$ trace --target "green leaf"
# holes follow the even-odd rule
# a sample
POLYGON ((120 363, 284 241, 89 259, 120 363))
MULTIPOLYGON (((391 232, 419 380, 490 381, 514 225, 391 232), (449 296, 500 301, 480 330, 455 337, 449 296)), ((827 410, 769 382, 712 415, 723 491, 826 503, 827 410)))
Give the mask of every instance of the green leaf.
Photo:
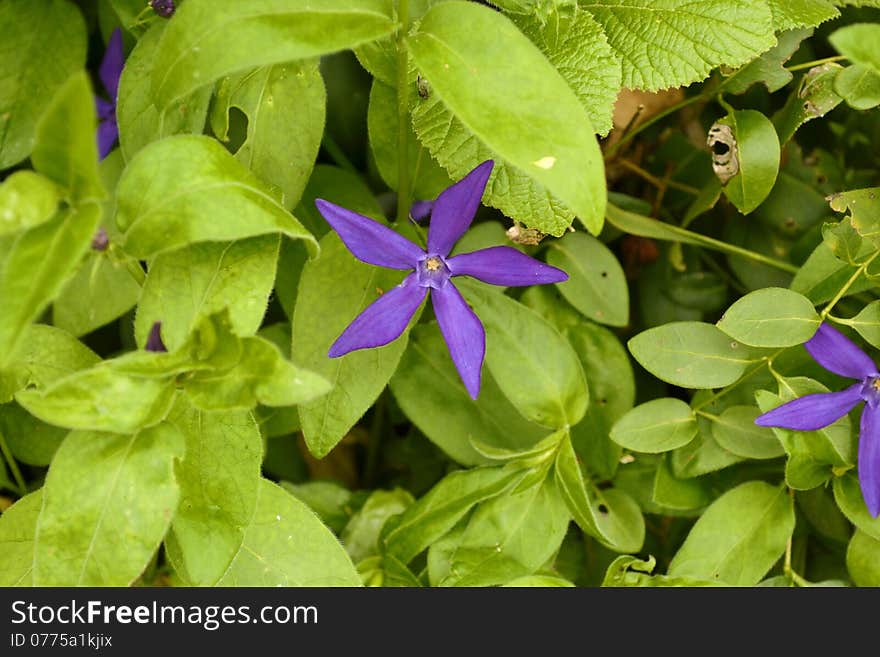
POLYGON ((753 110, 737 110, 715 123, 710 130, 710 145, 714 152, 713 164, 719 161, 718 149, 725 149, 722 157, 735 159, 739 166, 728 180, 730 170, 722 178, 716 165, 716 171, 724 185, 723 192, 742 214, 748 214, 754 210, 767 198, 773 187, 778 173, 780 158, 780 143, 773 125, 761 112, 753 110), (712 145, 714 131, 729 129, 733 144, 723 144, 717 141, 712 145))
POLYGON ((687 577, 672 577, 661 575, 650 575, 656 564, 656 559, 651 555, 646 562, 633 556, 623 555, 614 560, 608 567, 602 585, 604 587, 689 587, 718 586, 723 584, 687 577))
POLYGON ((739 69, 723 82, 725 93, 740 94, 746 92, 755 82, 762 82, 771 93, 779 90, 791 81, 795 76, 783 66, 797 50, 805 39, 812 35, 812 29, 791 29, 777 35, 778 44, 756 59, 739 69))
POLYGON ((534 573, 556 553, 565 535, 570 519, 569 512, 553 478, 548 478, 543 482, 518 492, 493 498, 479 505, 469 519, 450 557, 449 575, 438 582, 438 586, 489 586, 501 584, 534 573))
POLYGON ((782 445, 770 429, 756 425, 755 421, 760 414, 759 410, 753 406, 736 405, 726 408, 719 417, 713 418, 712 429, 713 436, 721 447, 732 453, 746 458, 757 459, 768 459, 783 456, 785 451, 782 445))
POLYGON ((406 564, 449 531, 476 504, 500 495, 515 486, 523 477, 523 470, 500 467, 484 467, 454 472, 446 476, 425 495, 403 513, 399 520, 383 536, 386 552, 406 564))
POLYGON ((17 586, 33 587, 34 539, 38 519, 43 503, 43 490, 39 489, 19 500, 0 515, 0 547, 4 556, 3 565, 0 569, 0 586, 8 587, 17 586))
POLYGON ((683 544, 671 561, 668 572, 670 576, 716 581, 739 586, 752 586, 758 583, 782 554, 795 526, 793 501, 783 488, 756 481, 751 481, 740 485, 721 496, 703 513, 689 533, 683 544))
POLYGON ((672 398, 663 398, 650 401, 635 407, 623 416, 612 428, 611 437, 615 442, 633 451, 649 453, 659 453, 669 451, 687 444, 696 436, 698 427, 693 411, 684 401, 672 398))
POLYGON ((813 303, 801 294, 782 288, 765 288, 750 293, 736 301, 724 314, 717 324, 720 329, 735 339, 747 345, 758 347, 786 347, 801 344, 810 339, 819 327, 820 319, 814 308, 813 303))
MULTIPOLYGON (((816 304, 827 301, 834 297, 838 292, 856 272, 857 267, 837 259, 827 242, 821 242, 798 271, 791 283, 790 288, 794 291, 804 295, 816 304)), ((874 286, 874 284, 862 275, 857 277, 849 291, 852 295, 874 286)))
POLYGON ((835 194, 829 197, 831 208, 839 213, 849 211, 849 220, 852 226, 859 235, 868 240, 876 247, 880 244, 880 192, 880 188, 867 188, 835 194))
POLYGON ((564 270, 570 276, 566 282, 555 284, 565 298, 586 317, 601 324, 613 326, 626 326, 629 321, 629 302, 628 285, 622 268, 614 253, 600 241, 590 235, 582 233, 572 233, 550 244, 547 257, 548 263, 564 270))
POLYGON ((337 534, 341 533, 352 516, 354 504, 352 499, 353 493, 335 481, 325 480, 314 480, 298 484, 294 484, 287 482, 281 482, 281 487, 308 506, 313 511, 317 514, 321 521, 337 534))
POLYGON ((554 7, 546 16, 515 17, 514 21, 545 55, 578 96, 598 134, 605 136, 611 130, 613 107, 621 86, 621 63, 609 45, 603 29, 588 13, 573 3, 554 7))
MULTIPOLYGON (((440 3, 431 8, 422 20, 417 33, 408 39, 409 50, 417 67, 430 83, 432 91, 464 126, 493 152, 542 186, 570 208, 591 232, 598 233, 604 220, 605 188, 602 159, 591 123, 578 98, 540 51, 504 16, 485 7, 473 4, 440 3), (554 98, 554 103, 545 103, 545 98, 554 98)), ((540 222, 533 219, 525 223, 548 233, 560 236, 568 225, 563 221, 540 222)))
POLYGON ((840 16, 840 12, 827 0, 768 0, 773 16, 773 31, 787 30, 800 27, 814 27, 826 21, 840 16))
POLYGON ((141 295, 141 285, 132 275, 125 262, 106 251, 102 252, 92 251, 85 258, 53 304, 52 320, 55 325, 77 336, 82 336, 122 316, 136 304, 141 295))
POLYGON ((748 348, 732 340, 714 325, 698 322, 673 322, 640 333, 628 342, 629 349, 638 362, 656 377, 669 383, 689 388, 711 388, 722 387, 735 382, 745 371, 750 363, 756 360, 748 348))
POLYGON ((839 508, 850 522, 860 531, 874 539, 880 541, 880 518, 875 518, 871 516, 864 501, 858 478, 852 472, 834 479, 833 484, 834 498, 839 508))
POLYGON ((489 372, 484 371, 480 394, 476 401, 472 400, 465 389, 448 353, 448 349, 436 322, 417 325, 410 334, 409 344, 389 385, 396 400, 405 414, 427 437, 455 460, 465 465, 483 464, 487 460, 472 447, 473 440, 496 447, 509 448, 527 448, 535 444, 544 433, 538 426, 524 420, 503 394, 489 372))
POLYGON ((4 308, 0 320, 0 370, 14 358, 15 352, 28 325, 37 318, 54 298, 61 292, 69 274, 78 264, 84 253, 88 250, 92 237, 100 222, 101 210, 97 204, 87 203, 77 208, 73 207, 61 211, 51 220, 22 233, 5 254, 0 253, 0 307, 4 308))
POLYGON ((48 466, 57 450, 67 435, 67 431, 44 423, 30 415, 16 403, 0 405, 0 434, 5 440, 14 457, 20 462, 36 466, 48 466))
POLYGON ((89 79, 84 71, 72 76, 57 92, 38 121, 31 160, 35 169, 66 190, 70 198, 77 203, 104 199, 105 194, 98 169, 98 155, 94 129, 96 123, 95 104, 89 79))
POLYGON ((860 64, 871 68, 880 73, 880 25, 869 23, 856 23, 840 28, 829 35, 828 40, 836 50, 854 64, 860 64))
POLYGON ((137 258, 147 258, 194 243, 212 241, 221 242, 271 233, 282 233, 294 239, 303 239, 314 252, 317 247, 314 238, 265 188, 249 171, 213 139, 199 136, 176 136, 163 139, 142 149, 127 166, 117 188, 117 226, 125 233, 123 247, 126 252, 137 258))
POLYGON ((93 352, 65 331, 49 326, 37 324, 27 328, 21 342, 21 348, 17 351, 7 367, 0 375, 0 403, 5 403, 11 400, 15 392, 31 385, 45 387, 69 374, 92 366, 100 362, 100 358, 93 352))
POLYGON ((406 490, 398 488, 389 491, 385 490, 376 490, 372 492, 358 512, 351 518, 340 537, 341 541, 352 560, 357 563, 368 557, 379 555, 382 551, 380 533, 386 522, 391 517, 402 513, 415 502, 413 496, 406 490))
POLYGON ((706 482, 698 478, 678 478, 672 470, 669 457, 665 457, 658 461, 650 500, 664 508, 685 511, 698 510, 707 505, 712 499, 706 482))
POLYGON ((486 328, 486 363, 500 388, 518 411, 529 420, 554 429, 567 425, 575 425, 584 415, 589 402, 589 392, 579 360, 571 346, 550 324, 534 311, 505 295, 463 282, 460 286, 486 328))
POLYGON ((857 331, 867 342, 876 347, 880 347, 880 301, 873 301, 868 304, 854 317, 846 321, 846 325, 851 327, 857 331))
POLYGON ((649 3, 639 0, 591 0, 578 3, 590 12, 604 28, 610 44, 623 64, 622 87, 655 91, 662 88, 682 86, 706 78, 713 69, 723 64, 734 67, 746 63, 775 44, 771 13, 767 3, 759 0, 744 0, 733 6, 729 0, 653 0, 649 3), (713 35, 708 41, 706 35, 713 35))
POLYGON ((327 356, 328 349, 349 323, 382 292, 401 282, 400 272, 372 266, 356 260, 348 251, 335 233, 330 233, 321 240, 322 256, 306 264, 302 275, 292 324, 293 328, 292 359, 297 363, 322 376, 333 386, 327 395, 313 402, 301 405, 299 410, 303 433, 310 451, 318 458, 325 456, 373 404, 395 371, 408 339, 408 330, 400 338, 381 348, 356 351, 334 360, 327 356))
POLYGON ((252 0, 246 3, 229 0, 188 0, 175 14, 164 33, 158 47, 152 82, 152 94, 160 111, 166 110, 173 102, 226 75, 254 67, 287 62, 327 54, 387 35, 395 29, 390 0, 325 0, 318 6, 307 0, 252 0))
POLYGON ((859 110, 866 110, 880 105, 880 72, 874 69, 859 64, 855 64, 840 71, 834 81, 834 91, 844 99, 850 107, 859 110))
POLYGON ((154 322, 161 321, 163 342, 172 351, 180 347, 201 319, 227 308, 232 330, 238 335, 253 335, 259 327, 265 314, 274 281, 279 248, 279 236, 265 235, 230 242, 211 242, 194 244, 169 253, 160 254, 151 262, 134 323, 135 337, 138 344, 143 346, 154 322))
MULTIPOLYGON (((370 93, 368 112, 368 124, 370 147, 382 180, 393 190, 397 190, 398 164, 399 115, 397 108, 397 92, 394 86, 385 83, 378 79, 374 79, 370 93)), ((408 161, 414 173, 414 178, 411 182, 413 199, 434 199, 446 188, 452 184, 448 174, 431 156, 425 147, 416 138, 412 125, 407 122, 407 135, 408 161)), ((415 84, 410 93, 415 96, 415 84)))
POLYGON ((178 430, 171 425, 163 424, 130 436, 101 433, 72 432, 56 454, 46 479, 43 507, 38 521, 35 539, 34 584, 38 586, 127 586, 132 584, 144 570, 154 555, 167 530, 177 506, 179 491, 174 475, 174 461, 183 455, 184 441, 178 430))
POLYGON ((263 448, 260 433, 250 412, 206 413, 180 404, 168 419, 184 436, 186 443, 185 457, 175 472, 180 488, 180 503, 166 541, 166 552, 176 572, 188 585, 212 586, 223 576, 242 544, 245 530, 253 516, 261 480, 260 471, 263 448))
POLYGON ((219 83, 214 105, 214 116, 221 114, 214 122, 214 132, 222 142, 227 140, 228 114, 231 107, 239 108, 247 117, 247 134, 244 142, 235 154, 236 158, 261 180, 280 190, 282 203, 286 208, 293 208, 299 200, 305 187, 317 156, 324 127, 326 95, 316 60, 307 60, 259 68, 226 78, 219 83))
POLYGON ((847 547, 846 560, 847 569, 854 583, 862 587, 880 587, 880 541, 857 529, 847 547))
POLYGON ((244 530, 244 539, 224 575, 218 582, 218 586, 311 586, 361 586, 361 580, 346 552, 331 532, 304 504, 275 484, 265 479, 261 479, 254 511, 244 530))
POLYGON ((40 174, 27 170, 20 170, 12 173, 0 185, 0 236, 11 234, 37 226, 51 219, 55 214, 62 196, 62 190, 53 182, 40 174))
POLYGON ((165 113, 159 113, 150 90, 159 51, 160 40, 169 22, 162 20, 155 22, 147 32, 139 38, 135 47, 127 58, 120 79, 116 113, 120 136, 120 149, 126 162, 130 161, 138 151, 150 143, 174 134, 200 134, 203 130, 213 89, 209 87, 202 88, 183 98, 174 101, 165 113))
POLYGON ((565 579, 553 576, 543 575, 538 574, 521 577, 510 581, 502 585, 504 587, 514 587, 518 588, 531 587, 545 588, 558 587, 573 587, 576 585, 565 579))
POLYGON ((834 90, 835 78, 843 68, 835 63, 826 63, 809 69, 802 77, 797 89, 791 93, 785 105, 772 118, 781 145, 787 143, 801 126, 807 122, 825 115, 843 100, 834 90))
MULTIPOLYGON (((78 8, 66 0, 48 0, 38 3, 28 0, 8 0, 0 6, 0 103, 0 170, 8 168, 27 157, 33 148, 36 124, 56 92, 70 76, 85 65, 87 38, 84 20, 78 8)), ((93 136, 94 123, 89 128, 89 135, 93 136)))

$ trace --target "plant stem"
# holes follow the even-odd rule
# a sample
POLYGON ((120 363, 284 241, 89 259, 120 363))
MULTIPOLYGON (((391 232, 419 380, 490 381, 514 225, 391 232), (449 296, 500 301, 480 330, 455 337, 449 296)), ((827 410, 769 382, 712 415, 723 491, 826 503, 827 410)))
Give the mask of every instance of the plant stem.
POLYGON ((826 63, 831 63, 847 59, 844 55, 838 55, 812 61, 787 67, 784 69, 791 72, 812 68, 826 63))
POLYGON ((350 172, 358 174, 357 168, 355 167, 335 140, 325 131, 321 144, 328 154, 338 166, 350 172))
POLYGON ((408 125, 409 117, 408 97, 408 57, 405 43, 405 39, 408 28, 408 8, 409 0, 398 0, 398 15, 400 23, 396 41, 397 49, 397 69, 398 123, 398 185, 397 222, 404 223, 409 215, 411 200, 409 173, 408 125))
POLYGON ((0 433, 0 450, 9 467, 17 486, 18 486, 20 495, 23 496, 27 493, 27 488, 18 465, 9 448, 1 431, 0 433))
POLYGON ((619 150, 639 134, 648 128, 670 115, 690 105, 705 99, 708 96, 704 93, 687 98, 669 107, 655 115, 630 131, 609 147, 604 156, 605 161, 612 159, 619 150))
POLYGON ((774 354, 765 357, 753 368, 745 374, 736 382, 724 388, 718 392, 712 395, 700 403, 692 407, 694 412, 704 414, 699 410, 701 409, 732 391, 759 372, 766 366, 770 365, 775 357, 785 349, 779 349, 774 354))
POLYGON ((699 190, 691 186, 671 180, 662 180, 630 161, 625 159, 621 159, 619 164, 645 180, 653 186, 659 189, 665 184, 668 187, 682 191, 695 196, 699 194, 699 190))
POLYGON ((834 297, 826 306, 820 314, 820 318, 824 321, 828 316, 830 312, 839 301, 844 297, 846 293, 858 279, 865 272, 872 261, 880 255, 880 251, 873 254, 864 262, 859 266, 847 282, 843 286, 834 297))

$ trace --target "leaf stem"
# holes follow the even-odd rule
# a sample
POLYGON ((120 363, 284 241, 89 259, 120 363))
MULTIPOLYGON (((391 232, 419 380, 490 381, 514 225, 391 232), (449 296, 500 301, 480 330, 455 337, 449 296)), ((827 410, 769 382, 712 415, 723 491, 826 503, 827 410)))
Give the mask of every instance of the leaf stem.
POLYGON ((711 95, 704 92, 685 99, 663 110, 641 124, 635 127, 613 144, 609 146, 605 154, 604 158, 606 162, 612 159, 620 149, 642 132, 668 116, 688 106, 705 99, 711 95))
POLYGON ((703 408, 732 391, 759 372, 766 366, 770 366, 774 358, 785 349, 780 349, 771 355, 765 357, 754 367, 740 378, 739 380, 707 398, 700 403, 691 408, 695 413, 704 414, 699 410, 703 408))
POLYGON ((844 297, 846 293, 855 283, 862 274, 864 274, 871 262, 880 255, 880 250, 873 254, 859 266, 847 282, 841 288, 838 292, 820 313, 820 317, 823 321, 829 316, 830 312, 839 301, 844 297))
POLYGON ((398 147, 397 222, 404 223, 409 215, 411 201, 411 196, 409 174, 408 129, 409 114, 408 99, 408 58, 405 41, 409 20, 408 0, 398 0, 398 16, 400 23, 396 41, 397 49, 397 86, 398 108, 398 147))
POLYGON ((808 62, 785 67, 785 70, 792 72, 815 67, 827 63, 831 63, 847 59, 848 58, 842 55, 837 55, 808 62))
POLYGON ((695 196, 699 194, 698 188, 671 180, 662 180, 630 161, 625 159, 621 159, 619 164, 645 180, 653 186, 659 189, 664 186, 679 190, 695 196))
POLYGON ((0 450, 11 471, 16 484, 18 486, 20 495, 23 496, 27 493, 27 488, 17 463, 10 450, 1 431, 0 433, 0 450))

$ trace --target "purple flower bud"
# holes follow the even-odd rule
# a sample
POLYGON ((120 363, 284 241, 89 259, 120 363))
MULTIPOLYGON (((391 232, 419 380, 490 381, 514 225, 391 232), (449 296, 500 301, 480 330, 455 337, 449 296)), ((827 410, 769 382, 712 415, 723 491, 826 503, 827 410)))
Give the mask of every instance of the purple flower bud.
POLYGON ((151 0, 150 5, 155 12, 155 13, 164 18, 170 18, 174 13, 176 8, 173 0, 151 0))
POLYGON ((152 326, 145 346, 146 351, 157 352, 166 352, 168 351, 161 338, 161 321, 155 321, 152 326))
POLYGON ((91 248, 96 251, 102 252, 107 250, 110 240, 107 232, 104 227, 100 227, 93 237, 91 244, 91 248))

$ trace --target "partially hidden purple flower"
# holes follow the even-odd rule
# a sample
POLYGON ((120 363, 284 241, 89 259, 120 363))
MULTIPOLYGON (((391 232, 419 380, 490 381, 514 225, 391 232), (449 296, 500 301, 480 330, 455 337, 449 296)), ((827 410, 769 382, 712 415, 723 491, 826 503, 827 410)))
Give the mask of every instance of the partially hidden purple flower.
POLYGON ((328 357, 338 357, 355 350, 378 347, 390 343, 404 331, 415 312, 430 291, 435 314, 452 359, 470 396, 476 400, 480 390, 482 365, 485 353, 485 332, 482 324, 450 279, 456 276, 470 276, 491 284, 503 286, 521 286, 562 282, 569 277, 564 271, 545 264, 511 247, 497 246, 449 257, 452 247, 468 229, 479 206, 493 166, 491 159, 479 165, 460 181, 443 191, 434 202, 425 250, 380 223, 322 199, 316 199, 316 206, 355 257, 367 263, 399 270, 413 270, 400 285, 384 293, 351 322, 330 348, 328 357))
POLYGON ((164 343, 161 337, 161 321, 157 321, 152 324, 145 346, 145 351, 158 352, 167 352, 167 348, 164 343))
POLYGON ((115 144, 119 135, 116 112, 119 81, 124 65, 124 50, 121 30, 117 28, 112 33, 99 69, 99 77, 110 100, 95 96, 99 125, 97 131, 97 139, 99 158, 103 160, 110 152, 115 144))
POLYGON ((858 455, 858 474, 863 498, 871 515, 876 518, 880 513, 880 373, 875 363, 857 346, 841 333, 829 325, 821 324, 816 334, 803 345, 813 358, 826 369, 838 375, 857 380, 855 384, 839 392, 810 394, 784 404, 758 417, 755 421, 756 425, 806 431, 817 430, 829 425, 845 415, 861 402, 866 402, 861 414, 858 455))
POLYGON ((156 14, 164 18, 170 18, 174 13, 176 8, 173 0, 151 0, 150 5, 156 14))

